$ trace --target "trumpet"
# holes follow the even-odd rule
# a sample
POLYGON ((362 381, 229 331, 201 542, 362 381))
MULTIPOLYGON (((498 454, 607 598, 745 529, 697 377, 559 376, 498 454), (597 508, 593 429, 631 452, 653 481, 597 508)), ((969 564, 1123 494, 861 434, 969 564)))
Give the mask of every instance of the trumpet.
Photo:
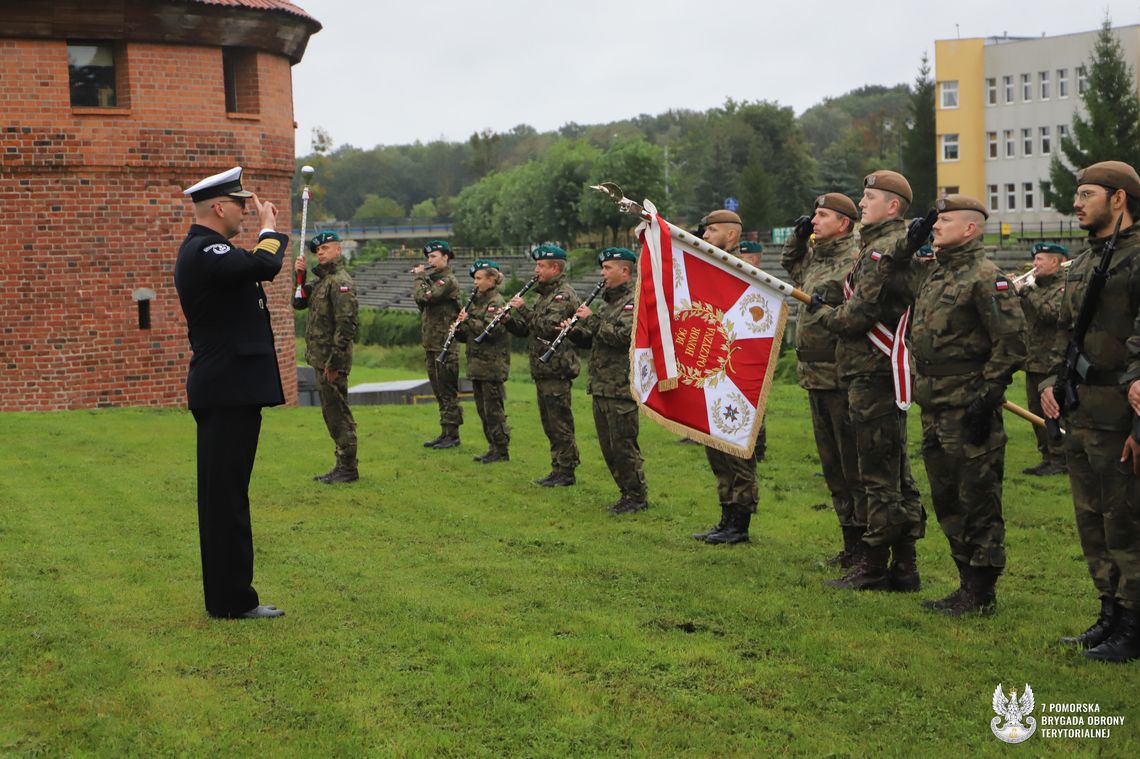
MULTIPOLYGON (((1025 287, 1034 287, 1036 283, 1037 270, 1034 265, 1030 270, 1011 278, 1011 283, 1018 289, 1025 287)), ((1073 263, 1073 259, 1067 259, 1060 264, 1059 270, 1064 271, 1073 263)))

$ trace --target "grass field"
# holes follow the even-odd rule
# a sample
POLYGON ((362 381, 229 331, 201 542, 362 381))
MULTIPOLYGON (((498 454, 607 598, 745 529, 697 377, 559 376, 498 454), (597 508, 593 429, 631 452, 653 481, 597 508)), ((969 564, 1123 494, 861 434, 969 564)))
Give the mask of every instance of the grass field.
MULTIPOLYGON (((583 382, 577 383, 575 409, 583 461, 577 487, 551 492, 529 484, 550 467, 530 384, 511 381, 508 408, 514 432, 510 463, 484 467, 470 459, 486 449, 469 403, 461 448, 435 453, 419 445, 437 432, 434 407, 358 407, 362 481, 332 488, 310 481, 331 464, 331 446, 316 408, 267 409, 252 491, 258 591, 288 613, 282 620, 210 621, 202 607, 196 525, 193 421, 186 411, 120 410, 5 415, 0 465, 0 752, 7 755, 156 756, 999 756, 1137 756, 1140 667, 1092 665, 1052 642, 1090 624, 1096 603, 1075 536, 1066 480, 1023 477, 1019 470, 1036 460, 1029 428, 1012 419, 1006 483, 1009 571, 999 585, 999 611, 992 618, 953 620, 921 610, 917 600, 951 591, 956 574, 933 516, 918 554, 926 588, 917 597, 832 591, 817 561, 836 552, 838 533, 827 499, 814 453, 804 392, 786 383, 775 388, 769 410, 769 450, 751 545, 712 548, 686 537, 718 518, 714 484, 700 447, 677 445, 674 436, 643 419, 642 437, 652 509, 617 519, 604 511, 617 495, 599 454, 583 382), (1040 712, 1047 703, 1098 703, 1102 713, 1126 716, 1108 740, 1031 738, 1023 747, 1005 746, 990 734, 991 694, 999 681, 1006 690, 1032 685, 1040 712)), ((418 375, 400 367, 354 370, 353 382, 418 375)))

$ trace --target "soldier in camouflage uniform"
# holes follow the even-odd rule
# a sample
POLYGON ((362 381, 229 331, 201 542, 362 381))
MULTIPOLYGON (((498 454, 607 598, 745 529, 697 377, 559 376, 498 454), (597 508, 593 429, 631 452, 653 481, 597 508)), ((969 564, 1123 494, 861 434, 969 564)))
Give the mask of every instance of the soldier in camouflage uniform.
MULTIPOLYGON (((847 385, 840 377, 836 356, 837 336, 819 324, 820 311, 799 308, 795 333, 798 383, 808 392, 814 434, 823 472, 843 536, 843 549, 826 563, 850 568, 854 564, 859 542, 866 529, 866 502, 859 477, 855 434, 850 415, 847 385)), ((854 203, 841 193, 827 193, 816 198, 813 216, 801 216, 783 249, 782 264, 798 288, 806 292, 818 292, 824 303, 838 307, 843 301, 843 281, 853 265, 858 249, 852 232, 859 213, 854 203), (809 240, 814 233, 814 244, 809 246, 809 240)))
MULTIPOLYGON (((1058 335, 1058 322, 1065 281, 1060 268, 1069 251, 1064 246, 1048 243, 1036 243, 1031 249, 1034 265, 1034 285, 1024 287, 1015 279, 1011 281, 1017 286, 1026 321, 1026 351, 1025 372, 1029 411, 1042 416, 1039 386, 1064 359, 1063 351, 1067 338, 1058 335)), ((1039 464, 1024 469, 1022 473, 1041 476, 1067 473, 1063 440, 1051 441, 1044 427, 1034 427, 1038 450, 1042 458, 1039 464)))
POLYGON ((509 302, 512 309, 506 322, 508 330, 515 334, 528 337, 528 350, 531 373, 536 385, 537 399, 543 428, 550 442, 552 472, 534 483, 547 487, 561 487, 575 485, 575 470, 579 463, 579 454, 575 439, 571 392, 573 379, 580 373, 580 363, 576 351, 566 348, 557 351, 548 364, 539 360, 561 329, 561 324, 572 316, 580 303, 578 296, 565 278, 566 254, 562 248, 552 245, 541 245, 532 251, 538 283, 533 290, 539 295, 530 307, 517 294, 509 302))
MULTIPOLYGON (((1064 412, 1065 448, 1080 540, 1092 580, 1101 600, 1101 613, 1093 626, 1080 635, 1063 639, 1063 643, 1083 647, 1087 658, 1116 662, 1140 658, 1140 444, 1130 434, 1140 402, 1140 287, 1140 179, 1133 167, 1115 160, 1095 164, 1078 172, 1074 209, 1081 228, 1089 231, 1088 241, 1067 272, 1059 326, 1070 338, 1092 275, 1118 219, 1122 221, 1107 279, 1082 345, 1091 367, 1078 389, 1079 407, 1064 412)), ((1057 418, 1059 412, 1050 377, 1045 383, 1041 399, 1046 416, 1057 418)))
POLYGON ((474 457, 475 461, 486 464, 509 460, 510 431, 505 412, 505 391, 504 382, 508 379, 510 366, 510 336, 505 330, 493 330, 481 344, 474 340, 506 305, 498 287, 504 278, 496 262, 478 258, 469 269, 469 274, 474 280, 476 292, 469 309, 459 312, 460 326, 457 332, 458 339, 467 343, 467 373, 472 382, 476 408, 482 422, 489 449, 484 455, 474 457))
POLYGON ((358 480, 357 440, 356 425, 348 401, 348 377, 352 364, 353 346, 358 326, 358 305, 353 280, 346 270, 338 234, 334 232, 321 232, 309 241, 309 248, 319 261, 313 272, 318 279, 315 285, 306 285, 306 267, 304 258, 298 257, 295 268, 302 280, 301 297, 293 297, 294 310, 309 309, 306 331, 306 362, 315 369, 324 422, 336 446, 334 467, 326 474, 314 476, 315 480, 326 483, 350 482, 358 480))
MULTIPOLYGON (((866 529, 856 549, 858 554, 849 574, 830 583, 835 588, 913 592, 921 587, 914 544, 925 534, 925 515, 910 471, 906 441, 906 415, 897 402, 890 359, 868 339, 867 332, 880 323, 893 332, 914 299, 907 282, 879 265, 882 258, 893 251, 916 250, 926 240, 909 239, 903 217, 913 197, 908 181, 896 172, 881 170, 866 176, 860 206, 862 223, 860 252, 847 279, 852 294, 840 307, 822 310, 817 323, 839 336, 835 355, 841 381, 848 383, 849 408, 856 435, 859 474, 866 500, 866 529)), ((817 305, 822 302, 823 293, 815 293, 817 305)))
MULTIPOLYGON (((705 452, 711 469, 717 481, 717 491, 721 509, 721 521, 706 532, 695 534, 690 537, 712 544, 733 544, 750 541, 748 531, 752 514, 758 510, 759 490, 755 456, 744 459, 706 445, 705 452)), ((741 219, 736 213, 722 209, 712 212, 702 219, 703 239, 728 253, 738 256, 742 227, 741 219)))
POLYGON ((614 514, 632 513, 648 508, 647 491, 642 458, 638 444, 639 422, 638 407, 630 388, 630 349, 634 310, 634 294, 636 255, 626 248, 607 248, 597 255, 604 283, 603 304, 595 310, 584 304, 575 311, 580 319, 568 335, 575 344, 590 348, 588 392, 592 397, 594 418, 603 457, 620 491, 620 499, 607 509, 614 514))
POLYGON ((436 360, 442 349, 448 333, 461 308, 461 299, 458 282, 450 269, 450 262, 453 256, 448 243, 443 240, 431 240, 422 248, 428 264, 414 267, 413 297, 421 313, 421 338, 426 357, 426 365, 432 389, 438 403, 441 429, 440 436, 424 442, 424 447, 439 449, 452 448, 460 444, 459 428, 462 423, 462 410, 458 398, 458 347, 453 341, 442 364, 436 360))
POLYGON ((922 408, 923 456, 930 484, 933 506, 959 570, 960 587, 941 600, 923 602, 923 606, 955 616, 971 613, 991 614, 996 606, 995 584, 1005 565, 1004 526, 1001 502, 1006 441, 1001 408, 1004 391, 1024 361, 1024 316, 1013 285, 986 255, 982 241, 988 212, 978 200, 960 195, 950 195, 937 200, 938 219, 934 226, 936 262, 896 259, 884 264, 908 268, 913 290, 917 293, 911 330, 911 341, 916 371, 914 397, 922 408))

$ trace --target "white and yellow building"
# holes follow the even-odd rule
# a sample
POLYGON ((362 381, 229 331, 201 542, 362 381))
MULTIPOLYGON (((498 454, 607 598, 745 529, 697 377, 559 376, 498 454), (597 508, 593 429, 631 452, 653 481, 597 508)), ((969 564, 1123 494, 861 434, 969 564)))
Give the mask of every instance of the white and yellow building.
MULTIPOLYGON (((1083 107, 1080 96, 1087 84, 1087 70, 1098 31, 1046 37, 1016 38, 1010 36, 943 40, 935 41, 937 176, 939 193, 962 193, 979 199, 991 209, 991 222, 1017 224, 1055 223, 1065 217, 1045 205, 1042 182, 1048 183, 1051 158, 1059 152, 1060 139, 1069 133, 1074 112, 1083 107)), ((1140 24, 1113 29, 1134 72, 1140 69, 1140 24)))

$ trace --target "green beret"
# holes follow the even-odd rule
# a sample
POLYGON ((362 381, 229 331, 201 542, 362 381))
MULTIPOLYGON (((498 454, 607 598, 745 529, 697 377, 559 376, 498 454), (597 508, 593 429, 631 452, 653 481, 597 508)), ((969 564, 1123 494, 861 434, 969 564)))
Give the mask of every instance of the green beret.
POLYGON ((982 214, 984 218, 988 219, 988 211, 981 202, 968 196, 957 194, 951 194, 938 199, 935 203, 935 208, 939 213, 953 211, 973 211, 982 214))
POLYGON ((325 231, 317 234, 311 239, 308 245, 310 252, 315 253, 321 245, 331 242, 340 242, 339 236, 336 232, 330 231, 325 231))
POLYGON ((599 266, 606 261, 613 260, 619 260, 632 263, 636 263, 637 257, 635 253, 628 249, 619 247, 611 247, 603 250, 598 254, 597 259, 599 266))
POLYGON ((724 209, 717 209, 705 216, 701 221, 702 226, 706 226, 719 223, 731 223, 742 227, 742 221, 739 215, 735 212, 724 209))
POLYGON ((866 176, 864 180, 864 188, 889 191, 905 199, 908 204, 914 199, 911 187, 905 177, 897 172, 886 170, 878 170, 866 176))
POLYGON ((841 214, 853 220, 858 220, 858 211, 853 201, 844 194, 835 192, 822 194, 815 199, 815 208, 826 208, 841 214))
POLYGON ((753 254, 762 254, 764 250, 763 244, 755 241, 745 240, 740 242, 740 250, 742 253, 753 254))
POLYGON ((473 278, 477 271, 485 269, 493 269, 497 271, 499 270, 499 266, 493 260, 485 259, 476 259, 470 266, 468 270, 469 276, 473 278))
POLYGON ((447 241, 438 239, 432 239, 423 248, 423 253, 425 257, 433 251, 442 251, 449 259, 453 257, 453 254, 447 241))
POLYGON ((1078 185, 1085 184, 1094 184, 1102 186, 1114 191, 1119 189, 1125 191, 1127 195, 1135 199, 1140 199, 1140 176, 1132 166, 1119 161, 1103 161, 1077 171, 1076 178, 1078 185))
POLYGON ((1047 253, 1060 255, 1064 257, 1068 257, 1068 249, 1064 246, 1053 243, 1046 243, 1042 242, 1033 244, 1030 249, 1030 257, 1034 256, 1038 253, 1047 253))
POLYGON ((565 250, 555 245, 548 244, 544 244, 537 247, 531 251, 531 258, 536 261, 545 260, 561 260, 565 261, 567 257, 565 250))

